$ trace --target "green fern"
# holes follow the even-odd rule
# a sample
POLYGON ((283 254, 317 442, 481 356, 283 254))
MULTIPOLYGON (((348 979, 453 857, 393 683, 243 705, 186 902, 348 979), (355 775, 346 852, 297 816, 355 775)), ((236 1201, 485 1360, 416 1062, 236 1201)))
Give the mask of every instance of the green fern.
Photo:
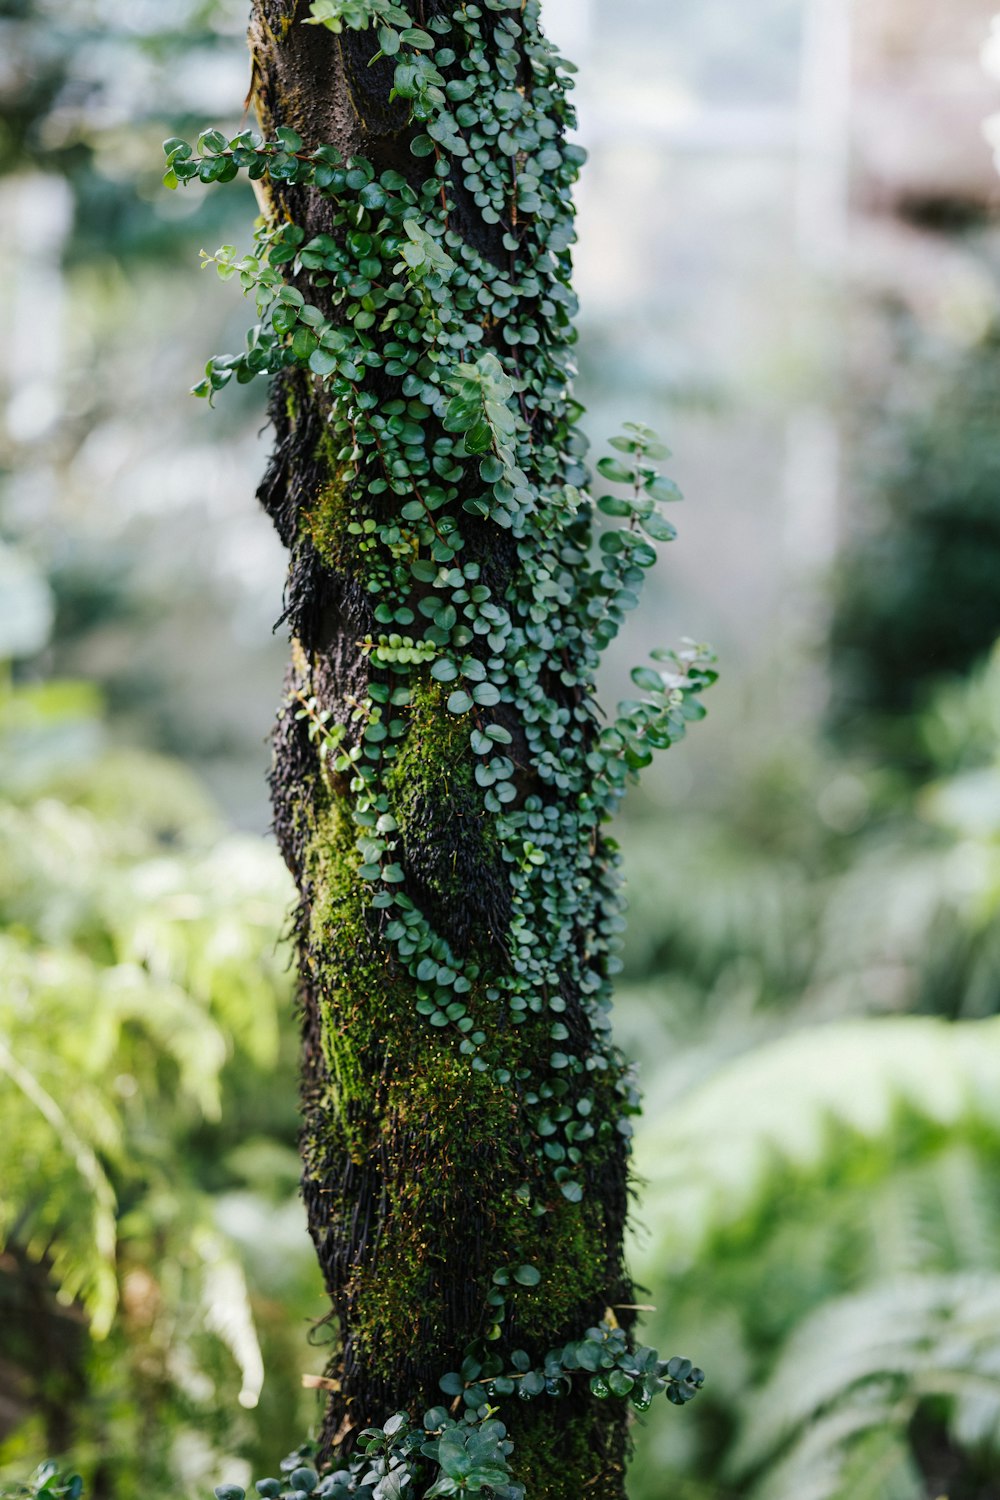
POLYGON ((810 933, 814 930, 822 898, 820 886, 803 881, 801 864, 791 852, 739 843, 715 822, 677 820, 672 829, 669 859, 665 859, 661 834, 645 832, 640 825, 626 823, 623 828, 629 901, 629 962, 634 972, 667 967, 709 990, 725 967, 733 962, 753 971, 760 991, 775 995, 796 992, 807 979, 812 959, 810 933))
POLYGON ((658 1096, 655 1120, 639 1132, 636 1167, 646 1180, 645 1213, 658 1224, 657 1255, 679 1269, 696 1262, 707 1239, 721 1227, 741 1221, 772 1196, 776 1174, 786 1170, 814 1176, 847 1135, 873 1142, 891 1136, 897 1119, 906 1114, 932 1132, 983 1131, 1000 1138, 1000 1019, 953 1024, 930 1017, 861 1019, 805 1029, 754 1050, 717 1071, 707 1083, 673 1099, 658 1096))
POLYGON ((138 964, 101 968, 82 956, 52 950, 38 953, 0 936, 0 1067, 17 1091, 4 1090, 0 1104, 0 1178, 6 1187, 0 1210, 0 1245, 14 1238, 34 1259, 47 1261, 63 1302, 79 1301, 87 1308, 94 1337, 106 1336, 116 1305, 116 1194, 111 1178, 127 1184, 142 1170, 131 1135, 141 1119, 148 1133, 149 1112, 164 1096, 164 1066, 172 1064, 180 1100, 207 1119, 218 1117, 219 1075, 229 1053, 225 1036, 183 989, 157 980, 138 964), (144 1100, 141 1113, 124 1105, 137 1094, 144 1100))
MULTIPOLYGON (((993 1270, 1000 1255, 1000 1208, 995 1189, 995 1162, 1000 1141, 1000 1021, 949 1024, 929 1018, 871 1019, 811 1028, 758 1047, 716 1069, 708 1082, 674 1091, 636 1141, 652 1232, 638 1241, 633 1259, 659 1310, 649 1332, 696 1351, 711 1377, 688 1437, 702 1456, 683 1459, 672 1433, 653 1431, 648 1440, 656 1461, 639 1456, 635 1494, 655 1500, 686 1471, 709 1475, 719 1495, 745 1496, 746 1465, 733 1460, 728 1435, 734 1423, 755 1432, 759 1414, 756 1392, 785 1361, 801 1328, 837 1299, 892 1276, 993 1270)), ((852 1405, 850 1368, 826 1364, 823 1343, 818 1358, 832 1385, 806 1401, 807 1417, 776 1394, 773 1421, 790 1412, 791 1429, 771 1442, 775 1459, 794 1456, 794 1476, 780 1495, 924 1499, 905 1430, 912 1399, 897 1421, 884 1402, 869 1422, 879 1368, 876 1359, 871 1386, 852 1405)), ((758 1486, 761 1500, 773 1500, 769 1464, 758 1486)), ((899 1309, 900 1339, 914 1326, 899 1309)), ((808 1380, 792 1375, 791 1383, 808 1393, 808 1380)))
MULTIPOLYGON (((263 1377, 261 1350, 241 1258, 198 1179, 200 1140, 219 1116, 225 1072, 230 1099, 242 1076, 259 1080, 277 1059, 279 1015, 288 987, 274 939, 287 908, 289 885, 276 855, 254 840, 225 834, 189 775, 168 762, 134 752, 103 755, 92 735, 88 755, 67 731, 67 702, 83 723, 85 705, 71 695, 0 691, 0 762, 24 740, 57 739, 53 754, 35 757, 36 774, 16 778, 0 811, 0 1157, 0 1302, 18 1326, 18 1384, 44 1402, 50 1379, 43 1348, 64 1338, 78 1364, 66 1395, 78 1400, 80 1313, 86 1314, 93 1411, 78 1413, 77 1454, 82 1464, 111 1412, 119 1435, 112 1463, 125 1471, 140 1460, 172 1485, 171 1446, 183 1432, 197 1434, 204 1467, 212 1469, 212 1443, 233 1441, 232 1400, 255 1406, 263 1377), (150 1400, 166 1425, 154 1459, 146 1433, 150 1400), (50 1286, 68 1314, 46 1311, 50 1286)), ((18 1464, 50 1443, 28 1421, 0 1458, 18 1464)))
POLYGON ((771 1377, 746 1403, 738 1439, 726 1465, 731 1479, 767 1471, 751 1493, 760 1500, 860 1500, 863 1496, 882 1497, 896 1491, 916 1498, 924 1493, 904 1436, 922 1404, 937 1398, 947 1408, 949 1431, 956 1445, 998 1455, 1000 1446, 1000 1276, 957 1274, 911 1277, 873 1287, 859 1295, 833 1300, 804 1322, 788 1342, 771 1377), (884 1470, 878 1486, 860 1490, 853 1474, 860 1444, 877 1438, 884 1447, 884 1470))
MULTIPOLYGON (((637 1056, 664 1058, 646 1084, 647 1120, 637 1136, 637 1168, 647 1182, 632 1262, 658 1308, 648 1336, 693 1351, 711 1377, 682 1437, 657 1423, 640 1445, 633 1483, 636 1500, 656 1500, 685 1489, 744 1500, 752 1483, 756 1500, 927 1500, 941 1491, 910 1428, 946 1418, 966 1484, 983 1473, 981 1494, 1000 1493, 1000 1461, 993 1435, 997 1407, 987 1346, 968 1341, 935 1383, 864 1342, 865 1302, 855 1348, 837 1365, 827 1360, 824 1309, 849 1310, 854 1298, 891 1296, 898 1278, 992 1276, 1000 1262, 1000 1207, 995 1180, 1000 1140, 1000 754, 1000 647, 970 680, 943 688, 911 733, 923 741, 934 780, 920 790, 864 766, 831 765, 809 747, 787 777, 741 784, 720 830, 692 818, 673 833, 669 860, 652 840, 631 857, 641 958, 666 967, 664 979, 622 992, 626 1043, 637 1056), (781 1430, 769 1438, 760 1391, 766 1391, 781 1430), (811 1399, 810 1358, 829 1383, 811 1399)), ((916 1358, 923 1335, 940 1351, 942 1329, 916 1298, 911 1312, 905 1295, 895 1306, 900 1346, 916 1358)))
MULTIPOLYGON (((8 1088, 0 1094, 0 1178, 5 1186, 0 1204, 0 1250, 10 1240, 20 1241, 33 1259, 48 1261, 63 1302, 80 1301, 88 1311, 95 1338, 105 1337, 117 1306, 116 1249, 117 1237, 116 1194, 91 1142, 77 1130, 53 1094, 27 1066, 0 1039, 0 1073, 7 1078, 8 1088)), ((0 1002, 0 1024, 6 1019, 0 1002)), ((0 964, 7 956, 0 946, 0 964)))
POLYGON ((1000 743, 1000 641, 966 676, 945 679, 939 686, 918 721, 918 733, 933 765, 943 774, 949 775, 990 764, 996 760, 1000 743))

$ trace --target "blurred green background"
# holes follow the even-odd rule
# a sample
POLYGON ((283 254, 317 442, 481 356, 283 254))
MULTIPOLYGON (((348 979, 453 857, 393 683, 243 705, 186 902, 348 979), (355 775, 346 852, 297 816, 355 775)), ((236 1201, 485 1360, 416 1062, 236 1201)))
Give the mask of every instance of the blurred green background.
MULTIPOLYGON (((551 30, 579 64, 580 137, 592 155, 580 193, 581 395, 594 441, 635 419, 665 434, 688 502, 644 604, 608 662, 605 698, 625 690, 629 665, 683 634, 713 642, 724 666, 706 725, 650 772, 620 822, 632 905, 618 1032, 640 1062, 646 1094, 632 1250, 650 1341, 705 1365, 710 1379, 693 1407, 651 1411, 636 1430, 633 1500, 996 1500, 1000 1493, 1000 709, 1000 187, 980 125, 1000 99, 980 60, 992 4, 901 0, 545 0, 551 30)), ((247 240, 255 205, 240 187, 168 194, 158 184, 161 138, 239 121, 248 79, 243 0, 6 0, 0 8, 0 776, 0 1478, 23 1476, 44 1455, 71 1453, 99 1500, 204 1495, 219 1478, 269 1470, 316 1420, 316 1396, 300 1380, 324 1365, 323 1299, 296 1195, 296 1029, 283 933, 292 890, 267 832, 267 732, 281 691, 283 555, 252 495, 267 452, 262 392, 238 387, 211 412, 185 394, 209 354, 239 344, 247 315, 237 291, 197 272, 199 247, 247 240)))

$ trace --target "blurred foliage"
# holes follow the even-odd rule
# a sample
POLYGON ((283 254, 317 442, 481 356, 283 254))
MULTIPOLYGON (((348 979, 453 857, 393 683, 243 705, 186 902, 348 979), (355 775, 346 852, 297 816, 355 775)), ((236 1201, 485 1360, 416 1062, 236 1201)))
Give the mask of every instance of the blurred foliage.
POLYGON ((56 1462, 48 1460, 37 1466, 26 1481, 0 1482, 0 1495, 5 1500, 79 1500, 84 1491, 83 1476, 62 1471, 56 1462))
POLYGON ((221 305, 193 272, 201 234, 210 243, 243 235, 257 211, 249 188, 204 193, 196 221, 160 186, 160 141, 173 130, 213 120, 239 122, 250 75, 241 39, 247 12, 240 0, 180 0, 167 8, 137 0, 124 7, 105 0, 20 0, 0 15, 0 206, 8 231, 0 255, 0 274, 9 290, 0 356, 0 534, 28 549, 53 583, 54 627, 33 668, 47 676, 87 677, 101 684, 115 736, 180 755, 211 777, 218 796, 243 825, 264 827, 265 732, 280 683, 285 648, 269 634, 280 607, 284 563, 280 545, 251 497, 263 463, 263 400, 243 393, 210 428, 187 392, 201 368, 200 339, 228 341, 227 318, 242 332, 239 297, 221 305))
POLYGON ((919 788, 877 766, 826 763, 815 749, 789 756, 787 776, 759 773, 734 794, 734 807, 688 820, 654 885, 651 848, 632 861, 639 960, 668 968, 666 986, 633 983, 621 993, 623 1017, 636 1051, 664 1059, 646 1082, 647 1124, 637 1138, 637 1166, 644 1184, 636 1267, 658 1309, 648 1334, 688 1349, 710 1372, 701 1406, 682 1429, 657 1423, 642 1444, 633 1482, 636 1500, 737 1496, 755 1500, 937 1500, 987 1500, 1000 1482, 1000 1365, 996 1357, 1000 1288, 1000 1220, 993 1183, 1000 1144, 1000 954, 1000 648, 965 680, 951 680, 910 728, 932 772, 919 788), (656 1009, 661 1033, 651 1039, 641 1017, 656 1009))
MULTIPOLYGON (((152 208, 159 181, 158 151, 164 123, 201 125, 204 105, 238 114, 240 99, 233 87, 236 68, 249 71, 232 42, 246 29, 245 7, 237 0, 175 0, 169 7, 133 0, 126 13, 110 0, 8 0, 0 17, 5 62, 0 78, 0 172, 8 174, 39 170, 57 174, 70 185, 74 200, 73 259, 141 254, 159 256, 181 246, 174 221, 152 208)), ((208 220, 233 212, 217 195, 209 197, 208 220)))
MULTIPOLYGON (((8 679, 0 693, 0 963, 0 1254, 0 1471, 29 1467, 42 1454, 72 1453, 100 1496, 132 1496, 144 1481, 162 1490, 210 1477, 221 1457, 295 1439, 308 1416, 300 1391, 306 1317, 320 1314, 319 1288, 296 1191, 294 1052, 286 956, 276 941, 292 894, 277 854, 255 838, 228 833, 191 775, 173 761, 108 745, 95 692, 85 684, 55 681, 14 686, 8 679), (238 1415, 261 1401, 254 1427, 238 1415), (264 1345, 270 1378, 262 1400, 264 1345)), ((16 613, 8 631, 0 619, 0 655, 37 647, 16 613)), ((45 600, 45 585, 21 559, 16 573, 23 595, 45 600)), ((47 611, 34 613, 37 635, 45 633, 47 611)))
POLYGON ((1000 406, 1000 329, 995 328, 946 359, 928 359, 928 349, 913 350, 925 379, 902 383, 906 394, 902 411, 890 403, 867 418, 866 463, 858 465, 865 527, 843 554, 837 568, 831 636, 834 688, 833 721, 842 733, 869 746, 875 736, 901 765, 925 769, 904 715, 922 705, 934 681, 968 670, 990 647, 1000 631, 1000 592, 995 584, 1000 566, 1000 444, 997 440, 997 411, 1000 406))

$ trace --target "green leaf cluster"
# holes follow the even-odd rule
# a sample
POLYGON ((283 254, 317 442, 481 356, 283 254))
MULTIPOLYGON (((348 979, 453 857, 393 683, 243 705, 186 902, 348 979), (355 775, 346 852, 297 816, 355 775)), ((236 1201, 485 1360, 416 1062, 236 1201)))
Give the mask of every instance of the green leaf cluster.
MULTIPOLYGON (((506 1363, 497 1352, 468 1353, 460 1371, 447 1373, 439 1380, 442 1391, 450 1397, 461 1397, 469 1410, 480 1417, 492 1408, 483 1405, 484 1391, 488 1402, 515 1394, 525 1402, 544 1395, 560 1398, 571 1392, 576 1378, 585 1381, 591 1394, 599 1399, 629 1398, 637 1411, 648 1411, 655 1395, 662 1392, 673 1405, 683 1405, 697 1395, 704 1382, 704 1372, 685 1359, 676 1357, 663 1361, 653 1348, 633 1345, 618 1324, 606 1321, 587 1330, 583 1339, 549 1350, 537 1365, 525 1349, 513 1349, 506 1363)), ((524 1275, 534 1271, 533 1267, 517 1267, 509 1275, 520 1285, 536 1285, 524 1275)), ((501 1287, 509 1284, 508 1272, 497 1272, 493 1281, 501 1287)), ((493 1306, 503 1305, 494 1294, 493 1306)))
POLYGON ((61 1471, 56 1462, 49 1460, 42 1463, 25 1483, 8 1485, 0 1482, 0 1497, 4 1500, 80 1500, 84 1493, 84 1485, 81 1476, 61 1471))
MULTIPOLYGON (((514 1449, 503 1423, 490 1416, 480 1419, 470 1414, 457 1422, 444 1407, 431 1407, 417 1423, 405 1412, 397 1412, 380 1427, 367 1428, 359 1434, 356 1454, 346 1465, 320 1476, 310 1462, 315 1449, 307 1443, 281 1463, 283 1478, 269 1477, 255 1481, 254 1490, 264 1500, 413 1500, 488 1493, 495 1500, 524 1500, 526 1490, 513 1479, 508 1461, 514 1449)), ((239 1485, 224 1484, 215 1488, 216 1500, 246 1500, 246 1491, 239 1485)))

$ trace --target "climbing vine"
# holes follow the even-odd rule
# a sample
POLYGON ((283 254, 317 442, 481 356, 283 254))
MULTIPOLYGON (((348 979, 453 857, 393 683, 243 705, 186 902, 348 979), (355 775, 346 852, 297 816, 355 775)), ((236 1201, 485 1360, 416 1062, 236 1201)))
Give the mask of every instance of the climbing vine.
MULTIPOLYGON (((572 394, 575 297, 570 286, 571 192, 585 153, 567 141, 569 70, 538 30, 538 0, 462 2, 416 26, 406 7, 376 0, 314 0, 304 23, 337 32, 375 30, 372 62, 391 60, 390 102, 408 114, 410 167, 376 172, 371 162, 278 125, 269 140, 252 130, 166 141, 166 185, 225 182, 243 174, 261 185, 271 210, 260 219, 250 254, 224 245, 202 262, 239 283, 259 315, 240 354, 213 357, 194 393, 211 400, 226 384, 302 371, 323 411, 327 483, 303 517, 309 543, 326 568, 350 568, 369 597, 375 629, 357 641, 368 684, 340 715, 312 692, 295 689, 288 709, 303 724, 327 788, 350 802, 358 874, 395 965, 411 979, 417 1023, 450 1035, 469 1067, 517 1094, 526 1159, 537 1162, 515 1193, 532 1216, 550 1213, 550 1183, 569 1204, 584 1199, 587 1153, 606 1149, 609 1131, 627 1137, 639 1102, 632 1073, 611 1041, 609 1015, 622 921, 615 846, 604 829, 630 780, 704 712, 699 696, 715 677, 712 655, 698 646, 659 652, 631 674, 636 693, 602 726, 593 699, 596 669, 674 527, 663 511, 680 493, 658 468, 668 452, 649 428, 628 423, 596 467, 609 492, 594 496, 572 394), (459 952, 408 888, 399 770, 415 718, 428 713, 465 726, 483 816, 509 882, 510 916, 496 943, 459 952), (293 189, 310 188, 328 205, 322 232, 311 234, 287 212, 293 189), (529 1067, 517 1031, 548 1032, 547 1067, 529 1067), (513 563, 500 587, 483 537, 493 534, 513 563), (579 998, 587 1025, 569 1024, 567 993, 579 998), (617 1094, 612 1116, 596 1109, 596 1088, 617 1094), (473 218, 488 236, 480 245, 465 230, 473 218)), ((430 1458, 440 1470, 429 1497, 485 1488, 513 1500, 524 1492, 508 1476, 509 1444, 494 1401, 561 1396, 582 1378, 596 1398, 629 1398, 642 1410, 659 1390, 680 1404, 700 1388, 701 1371, 634 1346, 613 1316, 538 1363, 520 1348, 500 1355, 511 1296, 544 1278, 534 1264, 498 1268, 485 1298, 481 1336, 440 1386, 466 1417, 436 1407, 415 1427, 404 1413, 361 1436, 365 1454, 316 1493, 394 1497, 430 1458)))
MULTIPOLYGON (((431 1407, 417 1423, 404 1412, 396 1413, 380 1428, 367 1428, 359 1436, 359 1452, 348 1464, 321 1477, 314 1467, 315 1445, 305 1444, 282 1463, 284 1477, 259 1479, 254 1487, 263 1500, 306 1500, 397 1500, 406 1495, 416 1500, 418 1483, 424 1500, 486 1490, 498 1500, 525 1500, 525 1488, 513 1478, 508 1460, 515 1449, 490 1400, 516 1390, 525 1400, 541 1394, 562 1395, 574 1371, 590 1371, 590 1388, 600 1397, 632 1394, 638 1410, 647 1410, 654 1393, 665 1388, 669 1399, 680 1405, 694 1397, 703 1377, 687 1360, 673 1359, 665 1366, 649 1348, 628 1349, 624 1332, 604 1324, 588 1331, 584 1339, 548 1354, 543 1369, 533 1369, 526 1351, 514 1350, 510 1376, 484 1377, 480 1363, 469 1357, 463 1367, 469 1379, 449 1374, 440 1382, 446 1395, 466 1395, 466 1415, 459 1421, 446 1406, 431 1407)), ((217 1500, 245 1500, 245 1490, 239 1485, 223 1484, 215 1489, 217 1500)))

